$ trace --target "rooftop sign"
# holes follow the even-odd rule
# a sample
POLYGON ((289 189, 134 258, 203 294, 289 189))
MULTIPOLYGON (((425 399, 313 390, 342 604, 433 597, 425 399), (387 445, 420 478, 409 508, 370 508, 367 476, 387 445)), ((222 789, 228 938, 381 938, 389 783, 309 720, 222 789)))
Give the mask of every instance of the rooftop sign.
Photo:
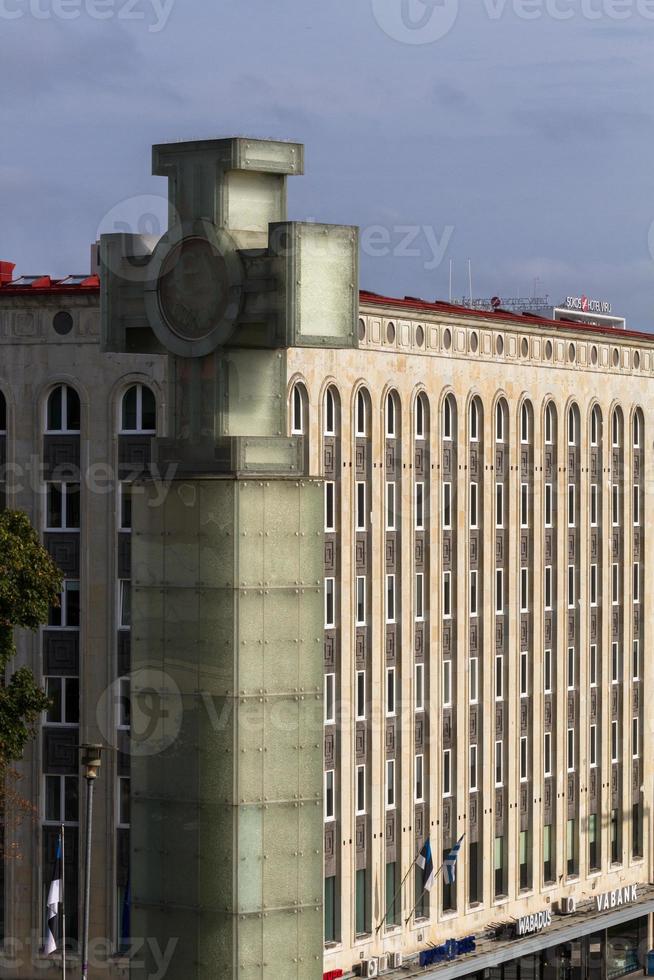
POLYGON ((561 306, 566 309, 583 313, 593 313, 597 314, 610 315, 612 311, 611 303, 607 301, 591 299, 584 295, 580 297, 568 296, 561 306))

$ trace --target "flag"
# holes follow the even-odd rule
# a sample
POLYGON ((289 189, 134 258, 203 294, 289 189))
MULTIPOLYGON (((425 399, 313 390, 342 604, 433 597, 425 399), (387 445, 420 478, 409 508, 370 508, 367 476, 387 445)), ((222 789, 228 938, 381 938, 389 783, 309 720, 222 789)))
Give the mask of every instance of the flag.
POLYGON ((453 884, 456 879, 456 863, 465 833, 459 839, 449 853, 444 862, 444 875, 445 879, 448 884, 453 884))
POLYGON ((423 871, 423 891, 430 891, 434 882, 434 868, 431 847, 429 838, 428 837, 421 850, 416 863, 423 871))
POLYGON ((44 955, 49 956, 57 950, 57 937, 59 933, 58 923, 62 890, 62 842, 60 833, 58 838, 52 878, 47 897, 46 914, 47 927, 44 948, 44 955))

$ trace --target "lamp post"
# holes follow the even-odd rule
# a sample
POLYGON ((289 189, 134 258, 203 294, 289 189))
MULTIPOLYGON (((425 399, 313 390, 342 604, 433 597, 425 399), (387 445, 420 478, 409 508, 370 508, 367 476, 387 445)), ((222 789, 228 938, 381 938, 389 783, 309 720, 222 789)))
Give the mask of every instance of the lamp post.
POLYGON ((80 746, 82 753, 82 761, 83 773, 87 785, 86 804, 86 831, 85 874, 82 945, 82 969, 81 980, 88 980, 88 952, 90 897, 91 869, 91 844, 92 822, 93 796, 94 785, 101 763, 101 756, 102 746, 97 744, 85 744, 80 746))

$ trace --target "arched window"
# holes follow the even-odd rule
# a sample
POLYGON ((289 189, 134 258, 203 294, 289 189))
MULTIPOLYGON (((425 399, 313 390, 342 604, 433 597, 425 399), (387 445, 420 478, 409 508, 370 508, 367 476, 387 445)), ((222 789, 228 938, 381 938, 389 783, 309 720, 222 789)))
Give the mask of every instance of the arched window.
POLYGON ((470 441, 476 442, 479 441, 479 406, 476 398, 470 403, 470 441))
POLYGON ((636 411, 633 418, 633 448, 638 449, 641 445, 641 423, 640 412, 636 411))
POLYGON ((364 389, 360 389, 357 393, 355 411, 356 415, 355 422, 355 432, 357 437, 366 437, 368 434, 368 417, 369 415, 367 394, 364 389))
POLYGON ((7 428, 7 407, 5 395, 0 391, 0 434, 6 434, 7 428))
POLYGON ((616 408, 613 413, 612 418, 612 447, 619 447, 621 442, 620 438, 621 432, 621 421, 620 410, 616 408))
POLYGON ((453 410, 452 399, 449 394, 445 399, 443 406, 443 439, 448 440, 452 440, 453 420, 453 410))
POLYGON ((325 392, 323 410, 324 408, 324 420, 323 433, 327 436, 334 436, 337 434, 338 418, 338 395, 336 391, 333 387, 329 387, 325 392))
POLYGON ((520 440, 523 444, 529 442, 530 422, 529 415, 530 417, 529 407, 526 402, 521 406, 520 429, 520 440))
POLYGON ((498 401, 496 408, 496 442, 501 443, 505 441, 505 428, 506 416, 505 405, 503 401, 498 401))
POLYGON ((425 418, 426 416, 424 396, 423 394, 419 394, 415 403, 415 439, 425 439, 425 418))
POLYGON ((397 411, 396 396, 394 392, 390 392, 387 396, 386 401, 386 438, 395 438, 397 434, 397 411))
POLYGON ((568 411, 568 446, 576 446, 577 442, 577 411, 576 406, 572 405, 568 411))
POLYGON ((591 429, 590 438, 591 446, 595 447, 598 446, 601 432, 601 415, 599 406, 595 405, 592 410, 591 417, 591 429))
POLYGON ((545 443, 549 445, 553 444, 554 440, 555 425, 554 410, 553 402, 549 401, 545 410, 545 443))
POLYGON ((64 384, 56 387, 52 390, 47 400, 46 421, 46 432, 51 433, 80 433, 80 401, 78 393, 69 385, 64 384))
POLYGON ((156 403, 154 394, 148 386, 141 384, 135 384, 126 390, 123 396, 121 404, 121 433, 133 433, 152 434, 156 433, 156 403))

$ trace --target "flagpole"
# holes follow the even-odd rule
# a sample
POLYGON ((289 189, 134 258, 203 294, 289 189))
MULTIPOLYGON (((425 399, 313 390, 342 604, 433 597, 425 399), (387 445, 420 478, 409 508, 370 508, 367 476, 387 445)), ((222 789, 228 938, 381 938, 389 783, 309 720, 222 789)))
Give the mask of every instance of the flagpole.
MULTIPOLYGON (((403 887, 409 875, 415 866, 419 857, 421 852, 419 851, 399 886, 393 898, 392 908, 395 904, 395 902, 403 887)), ((375 935, 377 935, 387 919, 389 912, 388 906, 384 917, 376 928, 375 935)))
POLYGON ((61 899, 61 921, 62 925, 61 932, 62 958, 62 980, 66 980, 66 922, 65 899, 65 828, 63 824, 61 826, 61 887, 60 891, 61 899))
MULTIPOLYGON (((405 921, 405 928, 408 923, 414 914, 419 904, 427 889, 423 888, 414 906, 409 915, 405 921)), ((444 861, 434 876, 434 883, 442 871, 444 866, 444 861)))

